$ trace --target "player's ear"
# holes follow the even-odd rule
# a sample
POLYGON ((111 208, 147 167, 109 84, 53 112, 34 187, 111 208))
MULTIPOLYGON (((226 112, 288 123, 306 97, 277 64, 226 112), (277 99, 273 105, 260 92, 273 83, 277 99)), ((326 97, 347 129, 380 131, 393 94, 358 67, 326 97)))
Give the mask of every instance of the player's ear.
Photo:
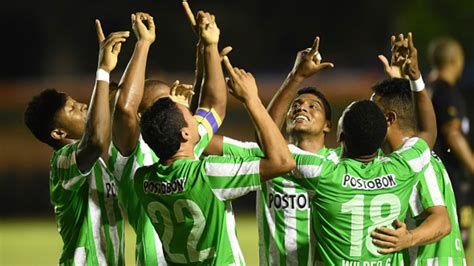
POLYGON ((55 128, 50 132, 50 136, 54 139, 57 140, 61 140, 65 139, 68 135, 66 131, 64 129, 60 128, 55 128))
POLYGON ((191 133, 188 127, 185 127, 180 130, 180 137, 182 142, 186 142, 190 140, 191 138, 191 134, 189 133, 191 133))
POLYGON ((385 114, 385 115, 387 123, 387 127, 389 127, 395 123, 396 123, 397 118, 397 114, 395 112, 391 111, 390 111, 386 113, 385 114))
POLYGON ((323 129, 323 132, 326 134, 330 132, 331 132, 332 128, 332 124, 330 120, 326 120, 325 125, 323 129))

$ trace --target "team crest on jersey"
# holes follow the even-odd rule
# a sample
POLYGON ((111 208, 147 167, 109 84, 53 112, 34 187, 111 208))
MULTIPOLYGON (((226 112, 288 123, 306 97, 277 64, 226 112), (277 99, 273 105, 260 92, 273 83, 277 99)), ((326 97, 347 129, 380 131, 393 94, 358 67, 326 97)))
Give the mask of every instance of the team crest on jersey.
POLYGON ((354 177, 349 174, 345 174, 342 180, 342 187, 350 187, 354 189, 369 190, 373 190, 391 188, 396 186, 397 184, 395 175, 391 174, 385 175, 387 176, 375 177, 376 178, 366 180, 359 177, 354 177))
POLYGON ((183 192, 185 189, 185 185, 186 179, 187 178, 183 177, 170 182, 153 182, 155 181, 144 180, 143 185, 143 189, 146 194, 150 193, 153 194, 162 195, 166 195, 183 192))

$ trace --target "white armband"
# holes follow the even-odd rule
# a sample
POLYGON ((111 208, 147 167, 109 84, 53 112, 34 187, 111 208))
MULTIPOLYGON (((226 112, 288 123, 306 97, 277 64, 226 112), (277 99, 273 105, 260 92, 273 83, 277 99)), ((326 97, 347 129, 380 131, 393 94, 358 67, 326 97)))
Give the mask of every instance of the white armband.
POLYGON ((419 78, 420 79, 418 79, 414 81, 410 80, 410 85, 411 91, 415 92, 419 92, 425 89, 425 84, 423 80, 421 74, 419 78))
POLYGON ((100 68, 100 69, 97 70, 96 75, 96 79, 97 81, 101 80, 99 81, 104 81, 108 83, 110 82, 110 73, 105 70, 100 68))

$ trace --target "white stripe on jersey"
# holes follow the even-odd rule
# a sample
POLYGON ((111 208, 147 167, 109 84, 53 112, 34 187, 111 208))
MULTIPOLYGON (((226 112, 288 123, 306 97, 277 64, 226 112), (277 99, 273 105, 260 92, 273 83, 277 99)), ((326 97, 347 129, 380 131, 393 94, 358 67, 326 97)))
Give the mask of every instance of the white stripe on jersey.
POLYGON ((76 248, 74 254, 74 264, 78 266, 85 266, 86 264, 86 258, 87 256, 85 251, 85 247, 78 247, 80 248, 76 248))
POLYGON ((80 183, 81 183, 80 186, 85 182, 86 178, 84 175, 78 175, 80 176, 76 176, 68 180, 63 180, 61 184, 64 189, 67 190, 71 190, 72 187, 80 183))
POLYGON ((233 139, 232 138, 224 137, 223 140, 224 143, 240 147, 246 149, 260 148, 258 144, 254 142, 244 142, 233 139))
MULTIPOLYGON (((158 265, 163 266, 167 265, 166 260, 164 256, 162 244, 156 231, 157 230, 153 230, 153 234, 155 245, 155 249, 158 265)), ((145 239, 144 236, 143 239, 145 239)), ((146 254, 145 255, 146 257, 146 254)))
POLYGON ((416 158, 408 161, 408 163, 412 169, 415 173, 419 173, 430 161, 431 155, 431 153, 429 149, 426 149, 421 156, 421 157, 416 158))
POLYGON ((206 175, 211 176, 233 177, 234 176, 254 174, 259 174, 259 170, 260 160, 256 160, 258 161, 244 162, 240 164, 226 163, 216 163, 206 162, 205 165, 206 175))
POLYGON ((427 266, 439 266, 439 262, 437 257, 433 258, 427 259, 427 266))
POLYGON ((293 154, 304 155, 308 155, 316 157, 323 159, 325 158, 324 156, 314 153, 313 153, 303 150, 296 146, 292 144, 289 144, 288 147, 291 153, 293 154))
MULTIPOLYGON (((277 247, 275 242, 276 236, 275 215, 275 211, 269 210, 271 209, 266 206, 265 207, 265 213, 270 234, 269 245, 269 264, 272 265, 280 265, 280 261, 278 260, 280 259, 278 247, 277 247)), ((270 180, 266 182, 267 188, 267 193, 265 196, 267 201, 267 203, 269 199, 267 195, 273 191, 273 182, 274 181, 270 180)))
POLYGON ((265 243, 264 232, 264 224, 262 212, 262 201, 261 199, 263 191, 261 190, 257 190, 256 206, 257 214, 258 229, 259 239, 259 259, 260 265, 265 265, 266 259, 265 243))
POLYGON ((421 202, 416 184, 413 188, 411 195, 410 194, 409 204, 412 211, 413 217, 415 217, 419 215, 423 212, 424 209, 421 202))
POLYGON ((152 154, 153 154, 151 149, 140 136, 140 148, 142 152, 144 155, 143 166, 149 166, 154 164, 153 158, 152 154))
POLYGON ((107 265, 106 259, 103 251, 102 246, 106 247, 106 243, 101 243, 105 238, 101 225, 101 210, 99 206, 98 207, 99 201, 97 191, 95 172, 90 175, 90 181, 88 202, 91 220, 92 234, 95 246, 97 259, 99 265, 107 265))
POLYGON ((297 178, 318 178, 322 170, 322 165, 297 165, 295 169, 292 172, 293 176, 295 176, 297 178))
POLYGON ((430 163, 427 169, 424 174, 427 185, 429 189, 430 195, 435 206, 445 206, 444 200, 439 187, 438 184, 436 174, 433 167, 431 163, 430 163))
MULTIPOLYGON (((115 263, 115 265, 118 265, 119 255, 119 250, 115 249, 116 247, 125 246, 120 244, 118 233, 116 220, 114 210, 114 203, 115 195, 111 195, 109 196, 107 187, 104 187, 102 191, 108 192, 104 197, 104 202, 106 214, 109 222, 109 232, 111 241, 114 248, 115 263)), ((106 166, 102 159, 98 159, 102 168, 103 166, 102 173, 102 178, 104 186, 108 183, 113 184, 112 178, 106 170, 106 166)), ((122 255, 124 255, 123 250, 122 251, 122 255)))
MULTIPOLYGON (((297 234, 296 227, 297 227, 296 220, 296 208, 284 208, 285 234, 285 238, 284 243, 285 247, 286 263, 288 265, 298 265, 297 241, 296 243, 297 234)), ((297 193, 294 187, 294 183, 290 181, 283 180, 283 193, 291 195, 297 193)))
POLYGON ((212 192, 221 200, 230 200, 244 195, 252 191, 255 191, 260 189, 259 185, 256 186, 242 187, 229 188, 213 189, 212 188, 212 192))
POLYGON ((234 259, 234 264, 237 265, 245 264, 245 262, 243 258, 242 252, 239 245, 236 234, 236 229, 235 220, 232 208, 231 202, 229 201, 225 203, 226 207, 226 218, 227 232, 231 247, 234 259))
POLYGON ((448 257, 448 266, 454 266, 453 262, 453 258, 452 257, 448 257))
POLYGON ((75 152, 74 152, 67 155, 59 155, 57 161, 57 168, 63 169, 67 169, 71 167, 72 165, 76 164, 75 159, 75 152))

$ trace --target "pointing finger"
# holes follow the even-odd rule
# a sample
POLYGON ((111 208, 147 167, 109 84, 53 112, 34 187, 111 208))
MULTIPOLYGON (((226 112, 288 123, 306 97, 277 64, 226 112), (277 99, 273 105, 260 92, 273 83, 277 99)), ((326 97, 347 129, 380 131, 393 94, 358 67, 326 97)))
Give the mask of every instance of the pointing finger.
POLYGON ((390 67, 390 65, 387 58, 383 55, 378 55, 379 60, 381 61, 384 66, 385 69, 389 69, 390 67))
POLYGON ((229 58, 226 56, 224 56, 223 61, 226 68, 226 69, 232 78, 234 78, 236 74, 235 73, 234 69, 231 64, 229 58))
POLYGON ((319 36, 317 36, 314 41, 311 49, 309 53, 309 56, 313 57, 318 51, 319 47, 319 43, 320 39, 319 36))
POLYGON ((105 39, 105 37, 102 29, 101 24, 99 19, 96 19, 95 22, 96 30, 99 43, 103 42, 105 39))

